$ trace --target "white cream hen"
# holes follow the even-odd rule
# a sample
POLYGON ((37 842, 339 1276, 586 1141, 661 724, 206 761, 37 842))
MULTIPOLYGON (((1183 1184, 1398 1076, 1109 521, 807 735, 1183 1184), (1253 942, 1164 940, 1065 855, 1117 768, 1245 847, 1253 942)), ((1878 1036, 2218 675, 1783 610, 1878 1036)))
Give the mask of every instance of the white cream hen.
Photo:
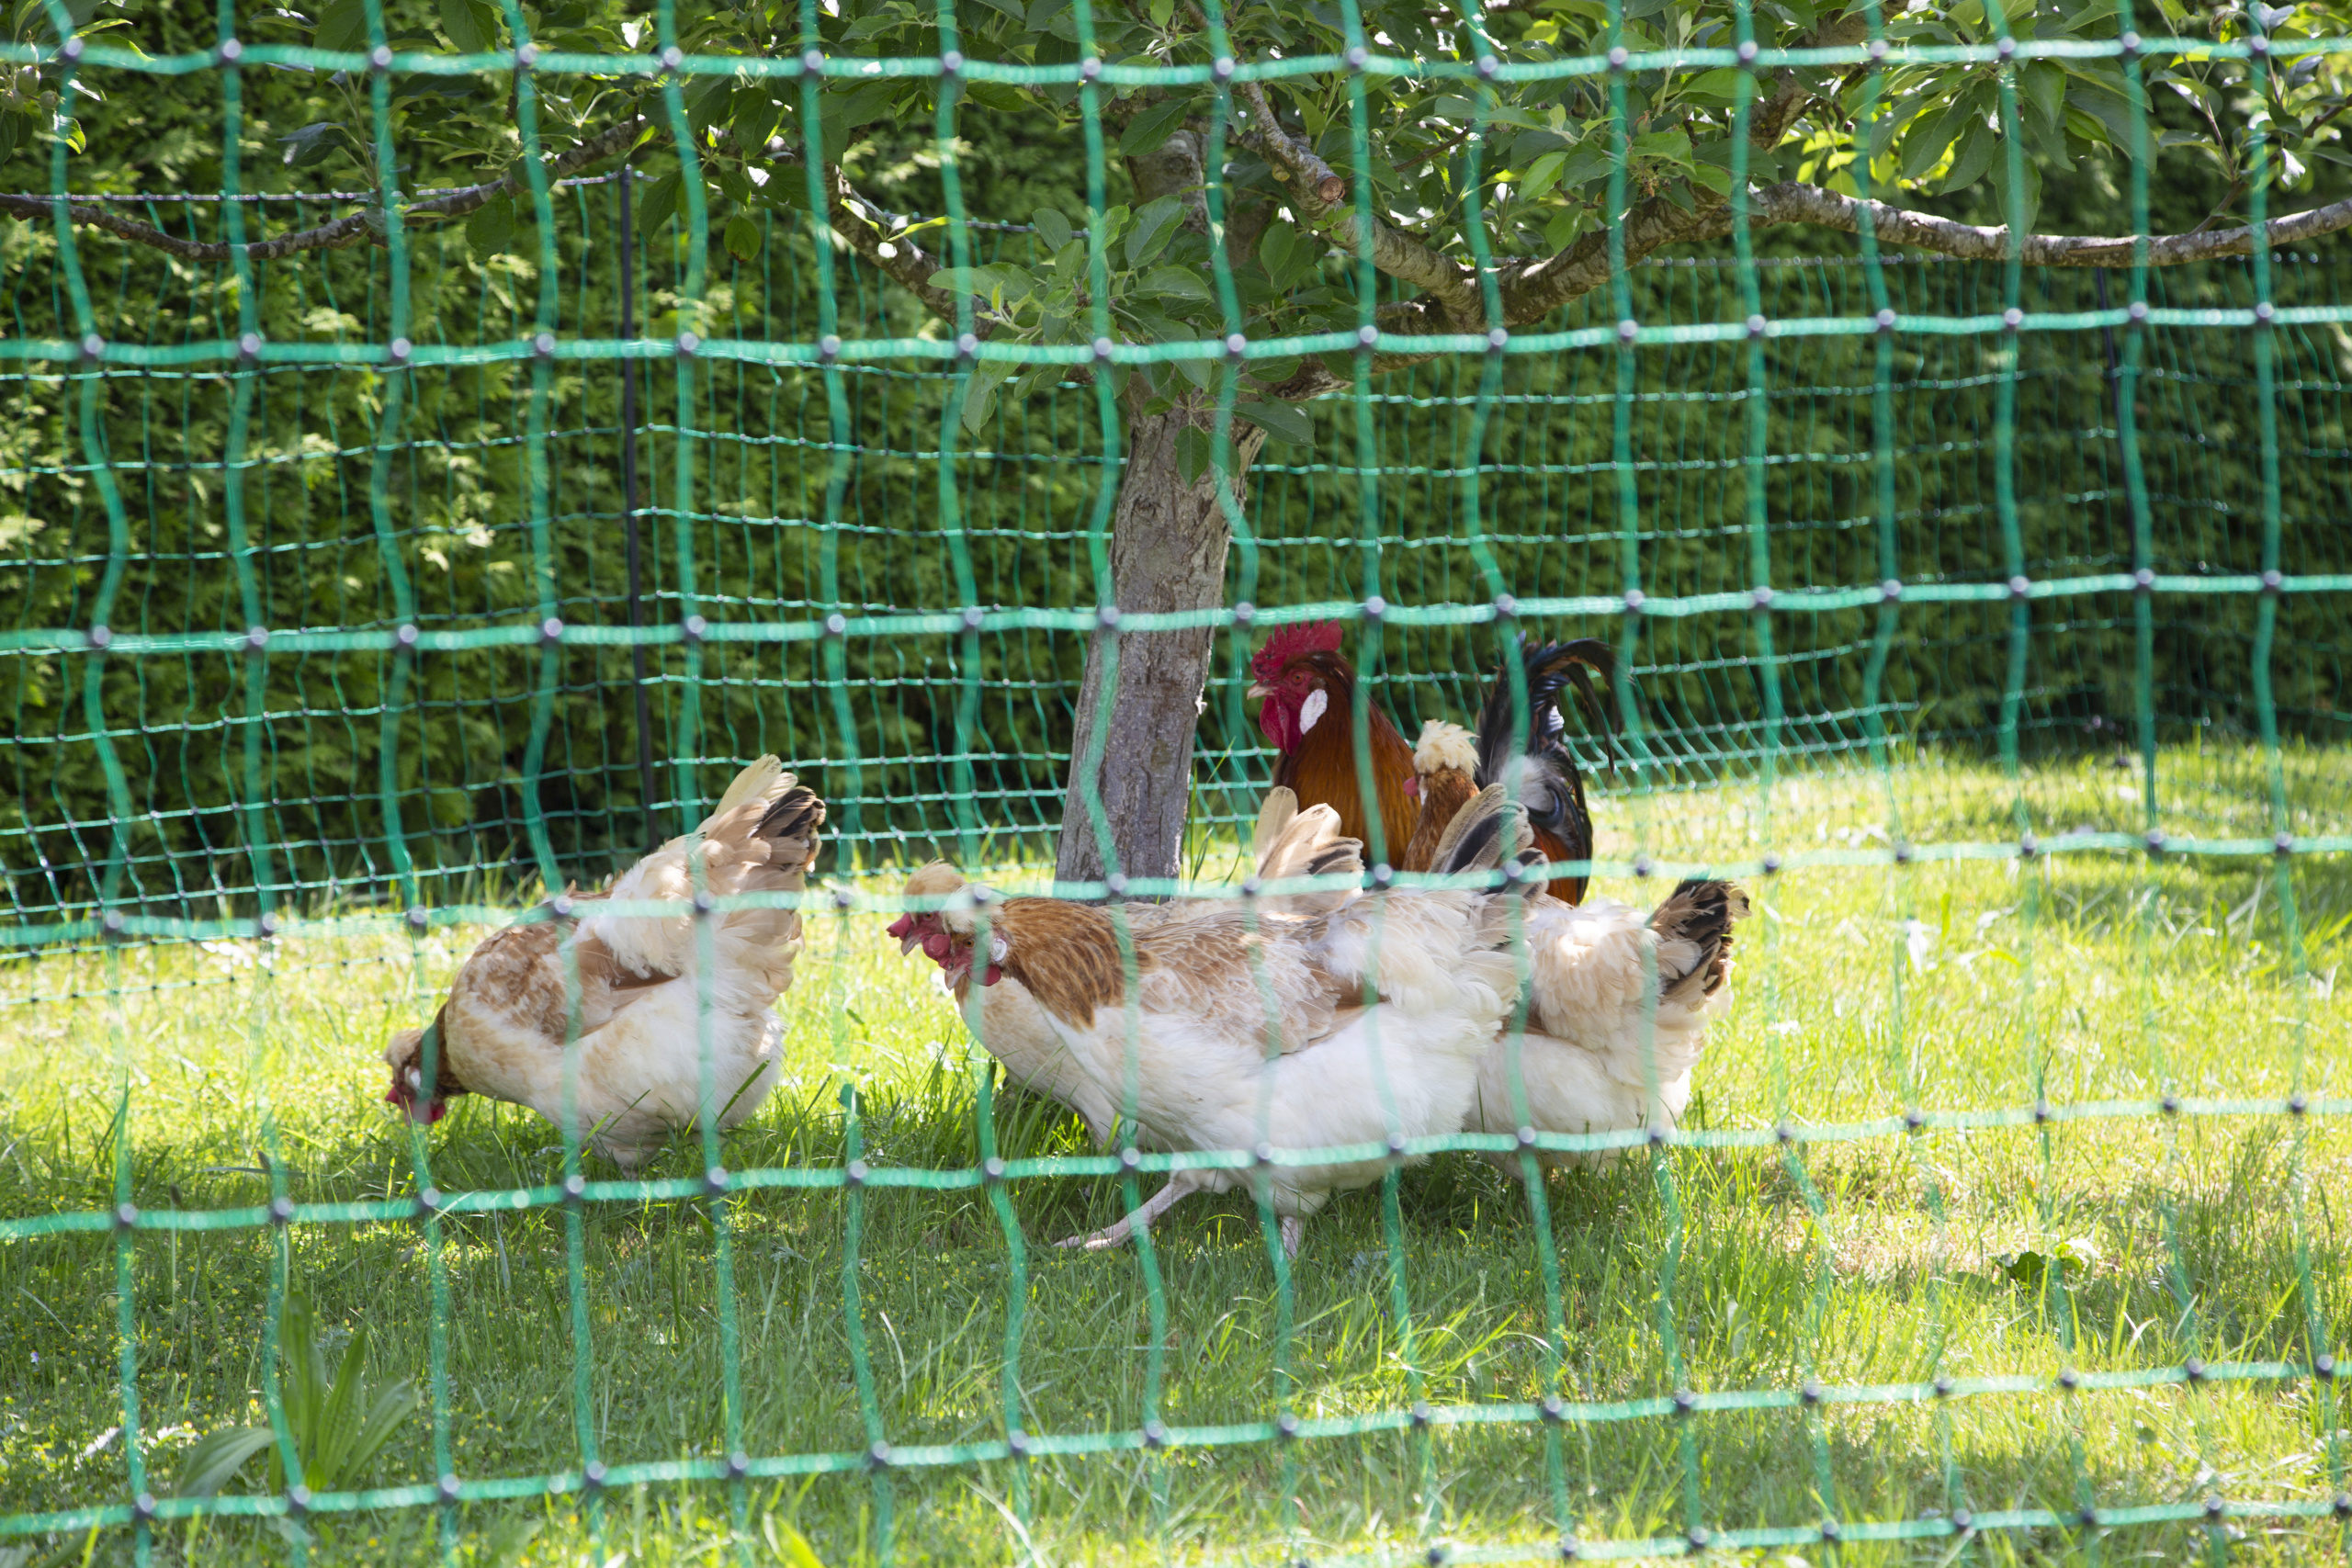
POLYGON ((393 1076, 388 1099, 424 1121, 438 1120, 451 1096, 472 1092, 529 1107, 633 1171, 675 1129, 698 1125, 707 1116, 730 1127, 755 1111, 774 1084, 782 1030, 772 1007, 791 984, 802 924, 796 908, 739 908, 711 917, 706 970, 690 902, 695 896, 695 862, 701 866, 701 892, 712 897, 803 891, 826 808, 770 755, 744 768, 701 826, 645 857, 602 893, 556 901, 484 941, 466 961, 431 1026, 399 1032, 384 1054, 393 1076), (670 916, 597 914, 607 900, 677 900, 681 911, 670 916), (566 1116, 567 1040, 577 1036, 571 1116, 566 1116), (568 998, 567 968, 576 969, 577 1016, 568 998))
MULTIPOLYGON (((1539 1132, 1577 1134, 1672 1127, 1687 1105, 1709 1021, 1725 1008, 1734 923, 1748 913, 1748 900, 1737 886, 1717 881, 1685 881, 1651 914, 1605 899, 1571 906, 1547 897, 1530 901, 1525 911, 1531 987, 1526 1032, 1516 1047, 1506 1032, 1482 1062, 1467 1131, 1514 1134, 1522 1125, 1539 1132), (1525 1083, 1523 1114, 1514 1089, 1514 1071, 1525 1083)), ((1538 1154, 1546 1164, 1591 1163, 1600 1156, 1555 1151, 1538 1154)))

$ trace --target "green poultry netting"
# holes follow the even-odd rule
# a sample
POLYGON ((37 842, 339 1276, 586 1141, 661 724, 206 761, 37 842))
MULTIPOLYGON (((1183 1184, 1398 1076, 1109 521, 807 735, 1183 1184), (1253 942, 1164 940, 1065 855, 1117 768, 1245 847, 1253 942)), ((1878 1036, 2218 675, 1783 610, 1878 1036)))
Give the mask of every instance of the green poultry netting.
MULTIPOLYGON (((738 1525, 782 1481, 836 1478, 863 1500, 854 1547, 875 1561, 933 1554, 893 1518, 939 1474, 1000 1477, 1008 1541, 1037 1523, 1031 1468, 1089 1460, 1148 1465, 1233 1451, 1272 1454, 1286 1499, 1342 1444, 1392 1438, 1432 1478, 1450 1443, 1514 1432, 1535 1457, 1531 1504, 1548 1529, 1515 1539, 1440 1529, 1434 1506, 1390 1545, 1326 1552, 1281 1518, 1250 1561, 1478 1561, 1866 1548, 2030 1555, 2161 1537, 2223 1556, 2256 1521, 2327 1554, 2350 1513, 2330 1325, 2342 1253, 2305 1221, 2306 1142, 2333 1137, 2346 1105, 2323 1068, 2298 897, 2336 887, 2352 840, 2352 269, 2339 244, 2172 268, 2023 269, 1883 249, 1866 240, 1826 257, 1732 244, 1621 269, 1539 330, 1421 341, 1427 361, 1308 406, 1312 437, 1275 443, 1253 464, 1224 609, 1123 619, 1122 638, 1204 621, 1218 631, 1196 753, 1186 874, 1201 874, 1253 818, 1272 765, 1243 696, 1250 650, 1273 626, 1333 616, 1352 622, 1373 700, 1409 733, 1476 711, 1502 628, 1602 637, 1623 654, 1630 746, 1569 737, 1611 817, 1601 874, 1713 870, 1755 881, 1817 869, 1884 880, 1891 909, 1920 867, 2088 865, 2149 889, 2206 861, 2247 872, 2277 921, 2293 1073, 2256 1088, 2150 1078, 2132 1092, 2075 1099, 2036 1069, 2025 1097, 1940 1100, 1906 1082, 1893 1110, 1844 1121, 1807 1120, 1807 1086, 1783 1083, 1779 1115, 1698 1120, 1642 1152, 1640 1133, 1416 1142, 1413 1155, 1484 1150, 1519 1162, 1509 1190, 1538 1239, 1526 1246, 1519 1332, 1547 1371, 1491 1397, 1441 1395, 1415 1359, 1415 1304, 1397 1168, 1382 1187, 1364 1293, 1389 1305, 1407 1398, 1325 1410, 1310 1370, 1274 1354, 1248 1413, 1212 1421, 1161 1404, 1173 1264, 1147 1240, 1125 1286, 1151 1327, 1136 1397, 1117 1420, 1038 1430, 1020 1381, 1051 1353, 1033 1344, 1037 1242, 1014 1193, 1161 1171, 1249 1168, 1251 1151, 1116 1154, 1013 1139, 984 1071, 971 1102, 968 1158, 894 1162, 854 1089, 818 1154, 727 1158, 707 1130, 690 1175, 605 1180, 574 1137, 533 1179, 476 1182, 418 1131, 379 1194, 307 1195, 255 1110, 260 1188, 186 1202, 139 1164, 150 1066, 123 1010, 139 998, 428 964, 417 953, 689 829, 744 760, 774 751, 826 795, 837 875, 813 898, 827 921, 898 908, 891 872, 944 852, 1041 881, 1061 828, 1118 423, 1080 376, 1095 357, 1068 352, 1073 379, 1003 401, 975 433, 956 427, 974 364, 1043 351, 978 342, 962 353, 902 292, 786 215, 761 220, 750 260, 710 241, 698 213, 628 227, 623 174, 531 180, 540 255, 484 262, 455 231, 378 221, 379 243, 260 261, 110 246, 94 229, 21 222, 0 240, 0 878, 6 879, 5 1012, 116 1065, 99 1157, 106 1190, 0 1215, 23 1269, 69 1255, 112 1281, 104 1337, 120 1465, 103 1479, 7 1484, 0 1551, 124 1540, 139 1561, 187 1549, 198 1519, 286 1522, 254 1552, 302 1560, 342 1517, 425 1518, 456 1561, 470 1509, 577 1497, 603 1531, 645 1487, 705 1488, 738 1525), (1869 1383, 1816 1378, 1817 1304, 1792 1314, 1790 1376, 1695 1387, 1680 1364, 1676 1271, 1688 1241, 1679 1159, 1749 1150, 1787 1172, 1785 1208, 1820 1226, 1807 1159, 1842 1146, 2256 1121, 2287 1129, 2293 1335, 2082 1370, 2064 1267, 2035 1277, 2061 1364, 1944 1365, 1869 1383), (305 1269, 378 1231, 404 1236, 426 1298, 420 1438, 400 1482, 307 1487, 275 1369, 298 1257, 305 1269), (158 1247, 247 1237, 267 1254, 255 1376, 285 1485, 175 1495, 143 1403, 158 1247), (987 1427, 909 1434, 885 1421, 876 1368, 909 1350, 867 1298, 876 1212, 918 1196, 978 1194, 1001 1261, 1000 1403, 987 1427), (673 1204, 698 1216, 693 1257, 714 1280, 710 1363, 726 1396, 688 1438, 659 1452, 605 1448, 594 1369, 616 1337, 594 1259, 607 1216, 673 1204), (548 1220, 573 1452, 554 1469, 477 1468, 462 1453, 462 1290, 486 1222, 548 1220), (1632 1148, 1671 1239, 1611 1277, 1643 1295, 1665 1359, 1655 1388, 1601 1396, 1567 1378, 1561 1268, 1537 1154, 1632 1148), (2103 1495, 2069 1423, 2082 1404, 2237 1384, 2307 1406, 2310 1485, 2103 1495), (757 1204, 825 1205, 831 1305, 853 1389, 839 1441, 775 1451, 750 1436, 759 1369, 742 1354, 753 1294, 736 1286, 757 1204), (1950 1409, 2007 1399, 2034 1412, 2070 1459, 2056 1496, 1972 1495, 1950 1409), (1943 1506, 1884 1507, 1839 1482, 1855 1410, 1933 1411, 1943 1506), (1656 1427, 1679 1506, 1647 1531, 1614 1530, 1582 1479, 1595 1432, 1656 1427), (1778 1517, 1731 1517, 1708 1493, 1718 1442, 1794 1444, 1812 1500, 1778 1517), (1968 793, 1955 763, 1982 763, 1998 788, 1968 793)), ((141 198, 115 205, 198 249, 303 230, 355 210, 355 197, 141 198)), ((660 74, 673 114, 696 75, 741 60, 387 56, 384 71, 660 74)), ((285 46, 164 59, 82 47, 73 67, 134 92, 141 73, 236 74, 274 62, 366 73, 370 60, 285 46)), ((1058 72, 1084 112, 1121 71, 1216 83, 1206 65, 962 67, 972 77, 1058 72)), ((944 216, 975 262, 1038 262, 1026 224, 944 216)), ((1229 414, 1225 340, 1114 345, 1110 360, 1205 366, 1229 414)), ((1279 1342, 1305 1330, 1270 1210, 1258 1265, 1279 1342)), ((854 1005, 812 978, 787 1003, 848 1041, 854 1005)), ((1170 1539, 1170 1486, 1159 1470, 1136 1505, 1136 1537, 1170 1539)), ((1355 333, 1250 344, 1242 356, 1370 349, 1355 333)), ((2150 1266, 2168 1280, 2193 1272, 2168 1219, 2150 1266)), ((2152 1017, 2164 955, 2119 979, 2152 1017)), ((2035 1006, 2030 946, 2010 1004, 2030 1046, 2035 1006)), ((1826 1303, 1837 1273, 1817 1250, 1799 1295, 1826 1303)), ((56 152, 52 195, 73 193, 74 158, 56 152)), ((1239 79, 1331 66, 1262 61, 1239 79)))
MULTIPOLYGON (((229 373, 251 402, 239 474, 248 546, 230 549, 221 510, 229 414, 220 367, 28 366, 16 374, 8 472, 23 499, 7 587, 17 647, 6 821, 9 909, 21 921, 86 916, 111 874, 108 908, 169 917, 317 898, 397 903, 403 852, 419 891, 526 870, 600 875, 692 818, 740 758, 773 750, 828 776, 838 843, 868 864, 986 828, 1001 859, 1048 849, 1059 827, 1086 622, 1017 614, 1089 598, 1086 530, 1105 471, 1091 392, 1069 386, 1006 411, 953 464, 978 604, 1001 617, 968 653, 959 626, 917 624, 826 644, 822 616, 936 616, 956 601, 952 555, 932 521, 937 412, 956 372, 889 359, 841 370, 847 440, 837 449, 820 376, 757 353, 678 376, 635 360, 560 359, 533 435, 531 365, 505 350, 535 324, 522 273, 469 265, 460 234, 419 240, 419 344, 488 361, 419 367, 390 405, 379 367, 296 362, 229 373), (94 625, 159 644, 99 667, 107 739, 127 769, 130 811, 115 817, 72 652, 94 625), (76 428, 85 386, 130 527, 109 599, 107 510, 76 428), (624 508, 619 381, 639 376, 639 508, 624 508), (676 628, 689 613, 750 631, 687 651, 676 628), (570 632, 550 655, 514 632, 542 610, 570 632), (665 493, 685 434, 697 477, 688 507, 665 493), (545 518, 526 514, 531 454, 547 464, 545 518), (401 667, 401 626, 432 638, 437 657, 401 667), (853 458, 837 506, 824 493, 834 449, 853 458), (268 628, 277 649, 243 657, 251 627, 268 628), (962 739, 956 709, 967 688, 980 706, 962 739), (542 704, 545 754, 526 769, 542 704)), ((2148 602, 2150 711, 2158 736, 2257 737, 2263 717, 2243 670, 2257 631, 2262 543, 2258 380, 2250 339, 2191 324, 2144 331, 2145 547, 2140 554, 2118 436, 2119 329, 2110 324, 2018 339, 2014 561, 1991 496, 2004 378, 1996 354, 1971 334, 1903 338, 1882 383, 1871 338, 1776 340, 1754 387, 1741 343, 1705 339, 1645 347, 1628 399, 1636 581, 1668 605, 1641 621, 1634 684, 1660 784, 1750 776, 1767 750, 1801 767, 1869 767, 1872 740, 2044 751, 2137 745, 2135 569, 2183 581, 2148 602), (1770 733, 1747 594, 1745 486, 1761 469, 1774 579, 1844 596, 1774 618, 1781 724, 1770 733), (2011 566, 2030 580, 2062 656, 2032 664, 2004 728, 2011 566), (1878 582, 1910 589, 1871 691, 1878 582), (1752 469, 1745 409, 1770 410, 1752 469), (1892 404, 1888 443, 1873 435, 1881 389, 1892 404)), ((1476 708, 1487 550, 1541 632, 1606 629, 1627 581, 1610 355, 1514 355, 1483 400, 1478 358, 1442 360, 1377 383, 1378 473, 1329 457, 1352 415, 1318 409, 1317 449, 1279 448, 1252 471, 1250 571, 1267 605, 1355 604, 1366 576, 1361 497, 1373 491, 1378 589, 1396 603, 1374 684, 1402 727, 1476 708), (1479 486, 1477 532, 1464 515, 1464 479, 1479 486)), ((2343 329, 2324 319, 2275 333, 2281 572, 2296 580, 2272 712, 2290 738, 2345 735, 2344 632, 2323 593, 2346 567, 2346 434, 2343 329)), ((268 264, 254 308, 274 330, 326 322, 338 355, 382 334, 387 258, 371 249, 268 264)), ((100 336, 135 333, 159 292, 187 346, 224 340, 226 264, 175 268, 123 248, 84 264, 100 336)), ((718 264, 711 285, 748 343, 788 351, 814 335, 818 281, 805 247, 771 231, 756 263, 718 264)), ((1204 720, 1198 822, 1253 816, 1270 753, 1233 703, 1248 675, 1224 659, 1204 720)), ((1781 321, 1870 315, 1873 275, 1849 259, 1770 261, 1754 275, 1765 316, 1781 321)), ((1902 255, 1875 273, 1903 317, 1997 318, 2001 267, 1902 255)), ((1632 272, 1637 320, 1701 324, 1740 319, 1740 275, 1704 258, 1632 272)), ((616 191, 609 177, 555 193, 580 296, 616 303, 616 191)), ((2185 313, 2251 307, 2248 268, 2152 271, 2150 299, 2185 313)), ((2041 271, 2026 276, 2037 316, 2120 310, 2121 276, 2041 271)), ((28 255, 9 286, 18 331, 57 333, 71 309, 52 258, 28 255)), ((2341 260, 2279 255, 2271 296, 2282 309, 2343 310, 2341 260)), ((843 332, 890 330, 882 287, 849 256, 837 260, 843 332)), ((676 299, 685 242, 669 228, 645 247, 641 298, 676 299)), ((148 204, 146 216, 209 238, 209 209, 148 204)), ((1033 239, 1000 229, 978 235, 984 254, 1035 261, 1033 239)), ((1596 744, 1577 737, 1598 791, 1625 789, 1596 744)), ((1561 322, 1567 333, 1611 325, 1600 299, 1561 322)), ((306 229, 326 211, 292 203, 277 222, 306 229)), ((558 316, 565 338, 620 327, 558 316)))

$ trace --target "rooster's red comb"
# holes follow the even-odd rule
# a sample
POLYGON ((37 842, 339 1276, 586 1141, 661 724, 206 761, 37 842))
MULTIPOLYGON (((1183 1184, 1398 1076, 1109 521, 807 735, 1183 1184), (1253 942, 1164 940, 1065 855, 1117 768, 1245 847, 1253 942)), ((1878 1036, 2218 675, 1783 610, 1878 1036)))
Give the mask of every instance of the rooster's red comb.
POLYGON ((1345 627, 1336 620, 1295 624, 1278 628, 1252 659, 1252 674, 1261 681, 1275 679, 1293 660, 1306 654, 1318 652, 1339 652, 1344 641, 1345 627))

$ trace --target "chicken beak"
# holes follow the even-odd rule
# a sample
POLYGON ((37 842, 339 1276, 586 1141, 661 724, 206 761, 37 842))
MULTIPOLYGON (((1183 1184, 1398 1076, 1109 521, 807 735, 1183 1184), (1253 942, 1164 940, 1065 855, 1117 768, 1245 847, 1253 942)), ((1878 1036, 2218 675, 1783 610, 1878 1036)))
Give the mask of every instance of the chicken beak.
POLYGON ((1253 682, 1245 691, 1245 698, 1250 701, 1261 702, 1270 698, 1272 694, 1270 689, 1261 682, 1253 682))
POLYGON ((888 935, 899 942, 902 957, 911 953, 922 940, 917 931, 917 917, 910 912, 887 927, 888 935))

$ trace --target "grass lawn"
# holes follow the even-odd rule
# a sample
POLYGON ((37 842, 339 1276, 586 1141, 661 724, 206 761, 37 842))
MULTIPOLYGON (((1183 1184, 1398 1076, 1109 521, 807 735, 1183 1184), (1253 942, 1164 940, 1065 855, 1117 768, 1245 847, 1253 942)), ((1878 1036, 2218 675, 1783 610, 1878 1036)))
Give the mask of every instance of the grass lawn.
MULTIPOLYGON (((2352 866, 2317 854, 2291 863, 2303 956, 2291 958, 2269 859, 2099 852, 1860 867, 1804 861, 1886 844, 2015 841, 2018 789, 1992 767, 1920 761, 1898 772, 1783 778, 1764 806, 1753 785, 1606 802, 1604 853, 1722 864, 1785 853, 1743 935, 1735 1007, 1714 1033, 1689 1126, 1721 1132, 2053 1105, 2053 1122, 1638 1152, 1610 1170, 1554 1175, 1540 1233, 1519 1177, 1453 1154, 1401 1176, 1395 1273, 1376 1189, 1309 1223, 1281 1372, 1276 1276, 1249 1201, 1193 1199, 1157 1234, 1164 1325, 1134 1251, 1077 1256, 1042 1246, 1119 1212, 1114 1179, 1041 1176, 1011 1188, 1029 1270, 1014 1384, 1025 1431, 1049 1438, 1238 1424, 1382 1416, 1380 1431, 839 1473, 608 1486, 593 1512, 573 1494, 469 1502, 454 1513, 458 1562, 797 1562, 796 1529, 825 1564, 899 1562, 1423 1561, 1433 1543, 1555 1558, 1565 1522, 1586 1542, 1942 1516, 2192 1503, 2324 1502, 2352 1483, 2352 1417, 2329 1384, 2270 1370, 2351 1339, 2352 996, 2335 985, 2352 945, 2352 866), (1769 1405, 1563 1423, 1476 1419, 1555 1393, 1573 1407, 1673 1395, 1776 1393, 1769 1405), (2268 1108, 2075 1119, 2068 1108, 2171 1095, 2268 1108), (2052 1387, 2066 1370, 2160 1373, 2140 1386, 2052 1387), (2186 1358, 2264 1374, 2170 1382, 2186 1358), (1809 1379, 1858 1397, 1797 1402, 1809 1379), (1556 1342, 1542 1258, 1560 1283, 1556 1342)), ((420 944, 395 931, 124 950, 117 1001, 97 955, 0 965, 0 1216, 108 1210, 123 1142, 141 1208, 221 1209, 265 1202, 272 1157, 301 1203, 407 1197, 416 1188, 407 1133, 380 1102, 384 1037, 424 1015, 477 931, 457 929, 420 944)), ((591 1354, 576 1384, 565 1209, 545 1207, 446 1220, 447 1426, 456 1471, 471 1482, 579 1471, 583 1429, 606 1466, 725 1456, 728 1417, 709 1205, 685 1200, 587 1205, 578 1227, 591 1354)), ((334 1336, 365 1325, 373 1376, 429 1381, 435 1288, 422 1226, 407 1220, 134 1235, 138 1393, 151 1488, 160 1496, 203 1433, 260 1419, 268 1286, 280 1259, 334 1336)), ((874 1167, 971 1166, 976 1079, 960 1024, 931 977, 862 914, 816 922, 789 1012, 789 1076, 724 1152, 730 1170, 844 1161, 843 1081, 863 1088, 865 1157, 874 1167)), ((985 1193, 870 1187, 856 1272, 875 1411, 896 1449, 1004 1438, 1009 1242, 985 1193)), ((127 1501, 114 1236, 89 1231, 0 1244, 0 1514, 127 1501)), ((727 1200, 745 1450, 755 1457, 860 1454, 869 1442, 844 1315, 844 1194, 772 1188, 727 1200)), ((1992 1529, 1971 1538, 1748 1547, 1743 1562, 2344 1561, 2346 1528, 2327 1517, 2244 1515, 2209 1531, 2201 1522, 1992 1529)), ((553 1128, 526 1112, 467 1097, 431 1135, 442 1190, 540 1185, 561 1177, 553 1128)), ((2254 752, 2183 748, 2159 759, 2164 827, 2181 836, 2269 838, 2267 775, 2254 752)), ((2143 830, 2140 773, 2098 756, 2032 770, 2021 786, 2033 831, 2143 830)), ((306 1551, 318 1562, 417 1563, 435 1551, 435 1509, 405 1506, 318 1518, 306 1551)), ((296 1549, 271 1521, 213 1517, 157 1527, 160 1562, 287 1561, 296 1549)), ((2289 753, 2286 784, 2300 834, 2347 832, 2352 752, 2289 753)), ((0 1541, 0 1565, 127 1561, 132 1534, 123 1527, 0 1541)), ((1081 1152, 1076 1122, 1011 1094, 995 1106, 1005 1153, 1081 1152)), ((420 1406, 367 1479, 377 1486, 433 1481, 432 1422, 420 1406)), ((682 1143, 651 1174, 696 1173, 699 1151, 682 1143)), ((1617 876, 1597 890, 1634 901, 1663 888, 1617 876)))

